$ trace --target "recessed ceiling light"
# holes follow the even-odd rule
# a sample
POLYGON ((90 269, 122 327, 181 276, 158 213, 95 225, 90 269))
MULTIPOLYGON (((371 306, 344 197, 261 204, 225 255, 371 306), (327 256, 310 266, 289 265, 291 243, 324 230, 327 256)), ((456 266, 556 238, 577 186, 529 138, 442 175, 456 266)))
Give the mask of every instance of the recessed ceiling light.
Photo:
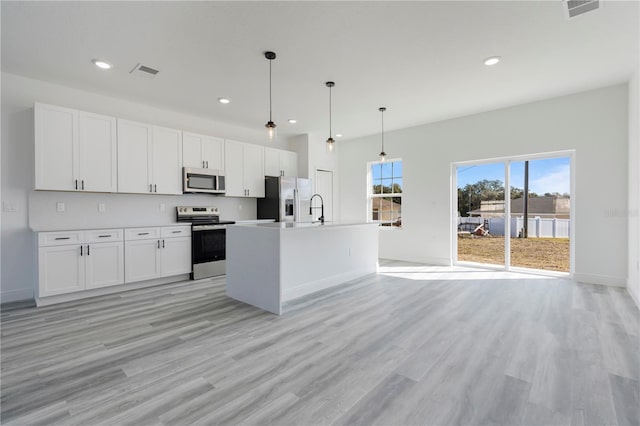
POLYGON ((99 68, 103 69, 105 70, 110 69, 114 66, 112 64, 106 61, 99 59, 94 59, 93 58, 92 63, 99 68))
POLYGON ((499 61, 500 63, 501 57, 499 56, 493 56, 485 59, 484 62, 485 65, 490 66, 497 64, 499 61))
POLYGON ((340 134, 336 134, 336 136, 335 134, 336 138, 340 138, 344 135, 340 134))
POLYGON ((297 120, 295 119, 290 119, 289 118, 288 123, 293 124, 297 123, 297 120))
POLYGON ((218 101, 223 104, 229 104, 230 102, 230 100, 226 98, 218 98, 218 101))

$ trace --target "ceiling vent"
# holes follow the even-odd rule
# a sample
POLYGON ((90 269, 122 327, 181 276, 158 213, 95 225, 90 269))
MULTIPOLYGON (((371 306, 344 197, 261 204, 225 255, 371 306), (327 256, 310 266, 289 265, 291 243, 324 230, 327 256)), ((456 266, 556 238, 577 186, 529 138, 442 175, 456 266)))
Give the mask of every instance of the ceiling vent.
POLYGON ((139 63, 130 71, 131 74, 137 76, 148 79, 156 78, 155 77, 159 72, 159 71, 153 68, 143 65, 139 63))
POLYGON ((565 12, 565 16, 570 19, 588 12, 602 8, 603 4, 603 0, 563 0, 563 4, 565 12))

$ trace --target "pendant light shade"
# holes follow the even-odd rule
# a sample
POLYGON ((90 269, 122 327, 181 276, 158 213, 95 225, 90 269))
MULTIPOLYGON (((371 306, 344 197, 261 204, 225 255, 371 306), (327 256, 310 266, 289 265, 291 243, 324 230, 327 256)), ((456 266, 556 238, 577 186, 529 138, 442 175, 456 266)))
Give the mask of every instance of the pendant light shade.
POLYGON ((272 120, 272 70, 271 66, 272 62, 276 57, 276 53, 274 52, 268 51, 264 53, 265 58, 269 61, 269 121, 264 125, 267 129, 268 133, 268 140, 271 142, 275 140, 276 136, 276 124, 272 120))
POLYGON ((332 136, 332 100, 331 93, 332 95, 331 89, 335 86, 335 82, 329 81, 324 84, 329 88, 329 136, 326 142, 327 142, 327 147, 329 151, 333 151, 334 145, 335 145, 335 141, 333 137, 332 136))
POLYGON ((381 125, 382 123, 381 130, 381 151, 379 155, 380 159, 380 161, 385 161, 387 155, 385 151, 384 150, 384 112, 386 111, 386 107, 380 107, 379 110, 381 113, 381 125))

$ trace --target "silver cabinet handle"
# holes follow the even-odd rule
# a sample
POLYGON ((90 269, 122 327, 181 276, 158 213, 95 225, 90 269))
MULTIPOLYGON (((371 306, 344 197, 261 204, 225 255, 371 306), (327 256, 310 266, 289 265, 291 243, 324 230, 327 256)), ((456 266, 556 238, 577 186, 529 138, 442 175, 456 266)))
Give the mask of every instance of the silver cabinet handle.
POLYGON ((80 256, 83 256, 83 247, 81 244, 80 249, 80 256))
POLYGON ((105 238, 113 236, 111 235, 100 235, 97 237, 101 238, 105 238))
POLYGON ((153 192, 153 185, 152 184, 148 185, 150 186, 150 192, 153 192))
POLYGON ((182 231, 172 231, 172 233, 176 234, 184 232, 182 231))
POLYGON ((165 241, 163 238, 162 243, 162 248, 165 248, 165 241))
POLYGON ((136 234, 140 236, 145 235, 149 235, 149 232, 144 232, 142 233, 141 233, 136 234))
POLYGON ((68 240, 71 238, 69 237, 56 237, 55 240, 68 240))
POLYGON ((160 240, 158 240, 157 243, 157 247, 159 250, 160 246, 160 240))
POLYGON ((206 168, 205 162, 203 159, 202 163, 202 167, 205 168, 206 168))
POLYGON ((158 193, 157 192, 157 184, 154 184, 154 192, 158 193))
POLYGON ((84 186, 84 180, 82 180, 81 183, 81 189, 84 190, 85 189, 84 186))
POLYGON ((209 168, 208 159, 206 162, 206 168, 209 168))
POLYGON ((77 191, 78 187, 78 181, 79 180, 75 179, 75 188, 77 191))
POLYGON ((91 246, 87 245, 87 256, 91 255, 90 254, 90 247, 91 246))

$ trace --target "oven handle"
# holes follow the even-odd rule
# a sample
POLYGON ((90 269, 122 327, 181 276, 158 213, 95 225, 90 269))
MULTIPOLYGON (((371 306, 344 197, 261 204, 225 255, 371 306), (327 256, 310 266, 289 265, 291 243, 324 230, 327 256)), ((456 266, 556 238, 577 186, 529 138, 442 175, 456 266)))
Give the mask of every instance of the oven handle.
POLYGON ((226 229, 226 225, 196 225, 192 227, 192 231, 198 231, 217 230, 226 229))

